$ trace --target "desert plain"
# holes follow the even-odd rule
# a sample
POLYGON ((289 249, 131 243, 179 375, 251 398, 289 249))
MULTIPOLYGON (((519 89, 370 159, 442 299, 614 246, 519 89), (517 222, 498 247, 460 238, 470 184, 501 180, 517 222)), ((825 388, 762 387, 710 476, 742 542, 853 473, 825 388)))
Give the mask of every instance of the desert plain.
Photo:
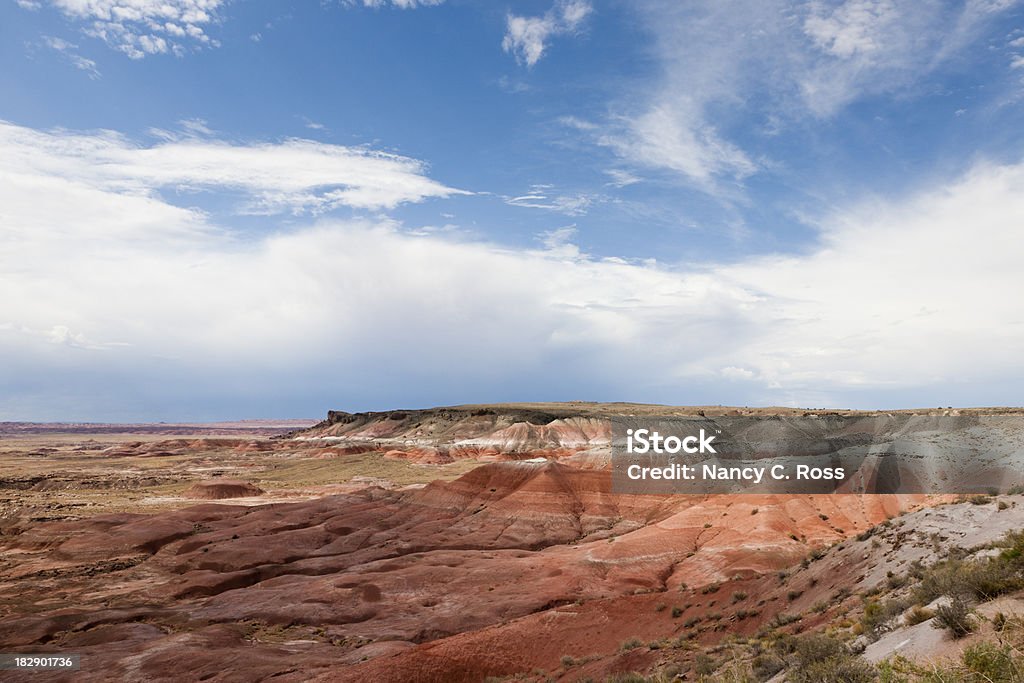
MULTIPOLYGON (((0 652, 82 654, 79 672, 5 673, 8 680, 447 681, 813 680, 806 643, 817 643, 838 666, 903 666, 910 681, 919 667, 956 657, 978 643, 1011 642, 1024 607, 1011 576, 996 592, 971 597, 972 632, 958 635, 934 626, 934 612, 961 590, 931 595, 922 589, 950 558, 977 565, 998 556, 1024 524, 1024 497, 1012 491, 991 495, 623 495, 610 490, 608 416, 662 414, 790 420, 815 416, 839 422, 877 417, 877 413, 571 403, 476 406, 353 414, 332 411, 327 419, 172 425, 98 425, 3 423, 0 432, 0 652)), ((1023 420, 1017 410, 953 411, 1023 420)), ((936 444, 949 435, 928 434, 936 444)))

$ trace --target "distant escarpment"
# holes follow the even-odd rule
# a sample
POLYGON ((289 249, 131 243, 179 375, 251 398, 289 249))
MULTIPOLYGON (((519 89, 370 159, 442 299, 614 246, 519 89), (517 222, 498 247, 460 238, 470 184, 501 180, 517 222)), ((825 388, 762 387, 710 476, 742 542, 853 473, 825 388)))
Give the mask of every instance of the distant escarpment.
POLYGON ((552 403, 473 405, 412 410, 354 413, 330 411, 327 419, 308 429, 290 433, 291 439, 339 444, 367 444, 396 456, 423 462, 446 462, 458 458, 496 459, 553 458, 584 469, 608 468, 613 438, 623 439, 624 428, 648 426, 668 418, 690 430, 716 434, 720 448, 727 447, 731 456, 753 460, 805 456, 853 458, 901 468, 905 482, 914 477, 917 491, 944 490, 942 481, 970 479, 974 488, 990 485, 1005 489, 1008 473, 1024 472, 1024 411, 1016 408, 946 408, 892 411, 813 410, 785 408, 740 408, 717 406, 675 407, 635 403, 552 403))

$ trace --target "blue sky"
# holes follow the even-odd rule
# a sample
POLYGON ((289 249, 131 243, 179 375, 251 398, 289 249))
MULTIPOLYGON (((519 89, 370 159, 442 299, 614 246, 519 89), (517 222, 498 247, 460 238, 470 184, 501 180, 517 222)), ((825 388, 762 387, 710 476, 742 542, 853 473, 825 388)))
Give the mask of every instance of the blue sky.
POLYGON ((1024 5, 1009 0, 790 2, 459 2, 272 2, 204 0, 3 0, 0 11, 0 419, 160 420, 319 415, 329 408, 366 409, 485 401, 574 399, 878 408, 1019 403, 1024 335, 1020 257, 1024 252, 1024 5))

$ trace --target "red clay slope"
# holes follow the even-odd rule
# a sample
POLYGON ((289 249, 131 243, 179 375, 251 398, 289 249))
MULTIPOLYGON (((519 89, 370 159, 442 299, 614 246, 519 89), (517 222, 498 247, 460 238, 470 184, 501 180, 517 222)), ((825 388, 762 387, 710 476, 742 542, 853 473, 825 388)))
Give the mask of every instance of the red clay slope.
POLYGON ((88 663, 74 680, 142 679, 183 680, 305 680, 318 674, 328 680, 468 680, 556 666, 562 654, 612 653, 624 639, 669 628, 650 618, 658 596, 719 581, 757 582, 759 574, 796 562, 814 545, 827 543, 876 524, 915 502, 894 497, 623 496, 610 493, 608 474, 555 463, 502 462, 483 465, 455 481, 403 492, 374 489, 307 502, 250 507, 207 505, 159 515, 113 515, 80 521, 31 525, 0 542, 6 560, 0 572, 0 644, 6 651, 80 651, 88 663))

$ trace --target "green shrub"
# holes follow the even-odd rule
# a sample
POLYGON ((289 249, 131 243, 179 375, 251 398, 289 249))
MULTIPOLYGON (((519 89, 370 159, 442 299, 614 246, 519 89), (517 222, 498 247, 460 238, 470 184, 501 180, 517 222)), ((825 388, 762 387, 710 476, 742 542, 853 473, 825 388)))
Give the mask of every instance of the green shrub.
POLYGON ((625 673, 615 674, 606 678, 604 683, 653 683, 652 679, 635 672, 625 673))
POLYGON ((953 637, 959 639, 974 631, 976 625, 970 615, 970 610, 965 602, 961 598, 956 597, 936 609, 935 621, 933 625, 936 628, 945 628, 951 633, 953 637))
POLYGON ((871 683, 877 679, 877 671, 874 666, 865 660, 852 656, 830 659, 813 663, 790 674, 789 680, 795 683, 871 683))
POLYGON ((871 601, 866 604, 861 621, 861 625, 866 633, 873 637, 877 637, 882 628, 907 608, 906 600, 894 599, 883 602, 871 601))
POLYGON ((988 642, 983 642, 965 648, 962 657, 964 668, 978 676, 982 681, 1019 681, 1024 680, 1024 660, 1007 645, 999 645, 988 642))
POLYGON ((643 644, 639 638, 633 637, 623 642, 620 646, 620 650, 624 652, 629 651, 635 649, 639 647, 643 644))
POLYGON ((923 666, 899 656, 880 664, 881 682, 886 683, 1018 683, 1024 680, 1024 656, 1007 644, 987 642, 981 642, 965 648, 958 661, 942 660, 923 666))
POLYGON ((706 654, 700 652, 695 659, 694 670, 696 674, 703 676, 709 676, 714 673, 715 666, 712 658, 706 654))
POLYGON ((948 559, 922 571, 922 579, 915 591, 915 597, 918 602, 926 603, 944 595, 952 597, 961 596, 972 596, 979 600, 987 601, 1005 593, 1014 591, 1024 587, 1024 573, 1019 548, 1012 544, 997 557, 976 561, 967 561, 960 559, 948 559))
POLYGON ((775 627, 781 627, 800 621, 802 617, 799 615, 788 615, 784 613, 778 613, 773 621, 775 627))
POLYGON ((887 576, 886 585, 891 590, 896 590, 903 587, 907 583, 908 579, 906 576, 893 573, 888 571, 887 576))
POLYGON ((795 665, 789 672, 787 679, 796 683, 865 683, 875 680, 877 672, 871 664, 853 655, 841 641, 824 635, 808 635, 797 640, 795 652, 795 665))
POLYGON ((1001 611, 996 613, 992 620, 992 624, 993 628, 996 632, 1002 632, 1006 626, 1007 620, 1007 616, 1001 611))
POLYGON ((752 673, 758 681, 766 681, 774 676, 785 667, 784 661, 779 657, 769 653, 763 653, 755 656, 751 663, 752 673))

